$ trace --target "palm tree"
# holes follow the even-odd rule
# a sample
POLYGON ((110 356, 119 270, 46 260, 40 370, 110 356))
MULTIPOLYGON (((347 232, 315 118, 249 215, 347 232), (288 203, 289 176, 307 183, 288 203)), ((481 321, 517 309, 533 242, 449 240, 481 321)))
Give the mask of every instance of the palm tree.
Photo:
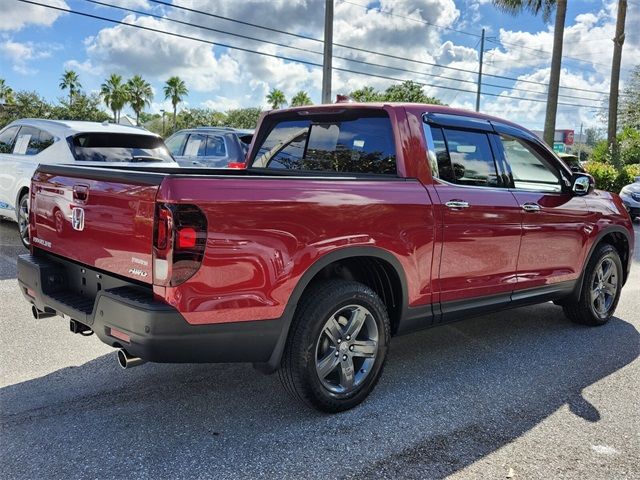
POLYGON ((0 79, 0 104, 9 104, 13 102, 13 90, 6 84, 4 79, 0 79))
POLYGON ((493 0, 494 5, 510 14, 515 15, 527 10, 536 15, 542 10, 544 21, 548 20, 555 7, 556 11, 550 77, 548 91, 548 95, 544 129, 544 139, 549 145, 553 145, 555 129, 560 77, 563 40, 566 12, 567 4, 567 0, 493 0))
POLYGON ((176 125, 177 105, 183 101, 184 97, 188 95, 188 90, 183 80, 182 80, 177 76, 172 76, 166 82, 164 88, 165 99, 170 99, 173 107, 173 127, 175 131, 176 125))
POLYGON ((140 114, 144 109, 145 106, 149 106, 153 97, 153 90, 150 84, 139 75, 136 75, 127 81, 127 86, 129 93, 129 102, 136 115, 136 124, 139 125, 140 114))
POLYGON ((272 109, 279 109, 287 103, 286 98, 283 92, 277 88, 273 88, 267 96, 266 99, 268 103, 272 106, 272 109))
POLYGON ((313 105, 313 103, 310 97, 306 92, 302 90, 298 92, 292 97, 290 105, 293 107, 298 106, 313 105))
POLYGON ((106 105, 113 113, 114 123, 118 123, 120 119, 120 112, 129 99, 129 92, 126 84, 122 83, 122 76, 115 74, 111 74, 107 80, 101 85, 101 95, 106 105))
POLYGON ((79 92, 82 87, 79 81, 79 76, 75 71, 71 70, 66 70, 62 76, 59 86, 63 91, 69 89, 69 107, 72 104, 74 95, 79 92))

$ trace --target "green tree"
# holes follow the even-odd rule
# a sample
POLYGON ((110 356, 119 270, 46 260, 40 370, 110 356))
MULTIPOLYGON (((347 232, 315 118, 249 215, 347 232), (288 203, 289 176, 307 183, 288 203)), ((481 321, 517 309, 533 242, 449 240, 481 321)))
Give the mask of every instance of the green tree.
POLYGON ((412 81, 405 81, 405 82, 388 87, 383 94, 383 100, 389 102, 406 102, 430 104, 443 104, 437 98, 428 96, 424 92, 422 86, 412 81))
POLYGON ((493 0, 493 4, 500 9, 513 15, 517 15, 527 10, 537 16, 542 11, 544 21, 548 21, 554 9, 556 9, 550 78, 548 89, 547 105, 544 128, 544 139, 549 145, 553 145, 553 140, 555 132, 560 73, 564 31, 567 4, 567 0, 493 0))
POLYGON ((62 76, 59 86, 61 90, 69 90, 69 106, 73 103, 74 96, 79 92, 82 87, 79 81, 79 76, 75 71, 71 70, 66 70, 62 76))
POLYGON ((371 86, 366 86, 362 88, 351 92, 349 95, 354 101, 359 102, 371 103, 372 102, 380 102, 384 100, 384 94, 378 91, 371 86))
POLYGON ((150 106, 153 96, 153 90, 150 84, 139 75, 136 75, 127 81, 127 86, 129 97, 129 102, 136 115, 136 125, 140 125, 140 115, 146 106, 150 106))
POLYGON ((34 91, 19 91, 12 94, 13 100, 11 104, 0 109, 0 128, 13 121, 22 118, 52 118, 54 107, 34 91))
POLYGON ((107 107, 112 111, 114 123, 118 123, 120 118, 120 113, 122 109, 129 100, 129 92, 127 86, 122 81, 122 76, 115 74, 111 74, 109 78, 102 84, 100 93, 107 107))
POLYGON ((5 79, 0 79, 0 104, 9 104, 13 103, 14 99, 13 92, 12 88, 5 83, 5 79))
POLYGON ((291 100, 290 106, 292 107, 310 105, 314 105, 310 97, 307 92, 301 90, 294 95, 291 100))
POLYGON ((183 102, 184 98, 188 95, 188 89, 184 81, 177 76, 172 76, 165 82, 164 91, 165 99, 170 99, 173 107, 173 128, 175 131, 177 118, 177 107, 179 103, 183 102))
POLYGON ((260 108, 242 108, 227 111, 224 123, 225 126, 229 126, 234 128, 249 129, 255 128, 262 112, 260 108))
POLYGON ((636 65, 633 70, 628 80, 622 96, 619 112, 619 125, 623 128, 630 127, 640 131, 640 65, 636 65))
POLYGON ((283 107, 287 102, 286 98, 283 91, 274 87, 269 93, 266 98, 267 102, 271 105, 272 109, 279 109, 283 107))
POLYGON ((101 109, 101 97, 97 94, 86 94, 80 91, 74 95, 73 103, 68 103, 66 99, 59 99, 59 105, 52 107, 51 118, 100 122, 108 121, 111 116, 101 109))

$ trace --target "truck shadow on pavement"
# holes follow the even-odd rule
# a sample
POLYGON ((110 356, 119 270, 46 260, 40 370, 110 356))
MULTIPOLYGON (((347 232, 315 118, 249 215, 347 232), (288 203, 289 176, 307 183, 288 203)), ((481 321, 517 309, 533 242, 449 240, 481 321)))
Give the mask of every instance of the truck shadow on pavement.
POLYGON ((264 376, 247 365, 147 365, 123 372, 116 364, 115 354, 103 356, 78 367, 66 368, 46 376, 0 389, 2 425, 0 468, 8 478, 103 478, 142 477, 149 478, 256 477, 370 477, 440 478, 459 470, 517 438, 565 405, 587 423, 600 421, 599 409, 582 396, 584 389, 633 361, 640 354, 640 336, 632 324, 615 317, 604 328, 577 327, 566 320, 557 306, 545 304, 478 318, 394 339, 386 369, 376 390, 361 407, 335 416, 320 414, 288 398, 280 387, 277 376, 264 376))

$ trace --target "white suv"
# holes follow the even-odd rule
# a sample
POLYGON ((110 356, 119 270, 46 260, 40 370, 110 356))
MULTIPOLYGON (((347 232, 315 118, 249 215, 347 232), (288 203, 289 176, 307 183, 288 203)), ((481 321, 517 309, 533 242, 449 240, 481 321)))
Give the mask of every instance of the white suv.
POLYGON ((41 164, 81 162, 85 165, 100 165, 106 162, 117 162, 121 164, 137 164, 144 161, 146 166, 178 167, 160 136, 140 128, 104 123, 31 119, 23 119, 11 123, 0 131, 0 215, 18 222, 21 240, 25 246, 29 246, 28 225, 28 195, 31 178, 37 166, 41 164))

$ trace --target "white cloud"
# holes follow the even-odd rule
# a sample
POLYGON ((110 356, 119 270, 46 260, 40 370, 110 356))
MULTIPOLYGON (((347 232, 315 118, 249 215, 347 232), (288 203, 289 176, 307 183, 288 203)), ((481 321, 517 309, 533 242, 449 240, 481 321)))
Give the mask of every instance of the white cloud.
MULTIPOLYGON (((0 30, 17 31, 28 25, 50 26, 61 16, 65 14, 59 11, 31 4, 13 1, 8 1, 4 0, 2 4, 2 11, 0 15, 0 30)), ((64 0, 49 0, 48 4, 52 6, 63 8, 69 8, 64 0)))
POLYGON ((12 65, 12 69, 16 72, 25 75, 37 73, 37 70, 29 65, 35 60, 46 58, 51 56, 51 50, 59 47, 55 45, 45 46, 31 42, 21 43, 9 39, 0 43, 0 57, 4 57, 10 61, 12 65))

